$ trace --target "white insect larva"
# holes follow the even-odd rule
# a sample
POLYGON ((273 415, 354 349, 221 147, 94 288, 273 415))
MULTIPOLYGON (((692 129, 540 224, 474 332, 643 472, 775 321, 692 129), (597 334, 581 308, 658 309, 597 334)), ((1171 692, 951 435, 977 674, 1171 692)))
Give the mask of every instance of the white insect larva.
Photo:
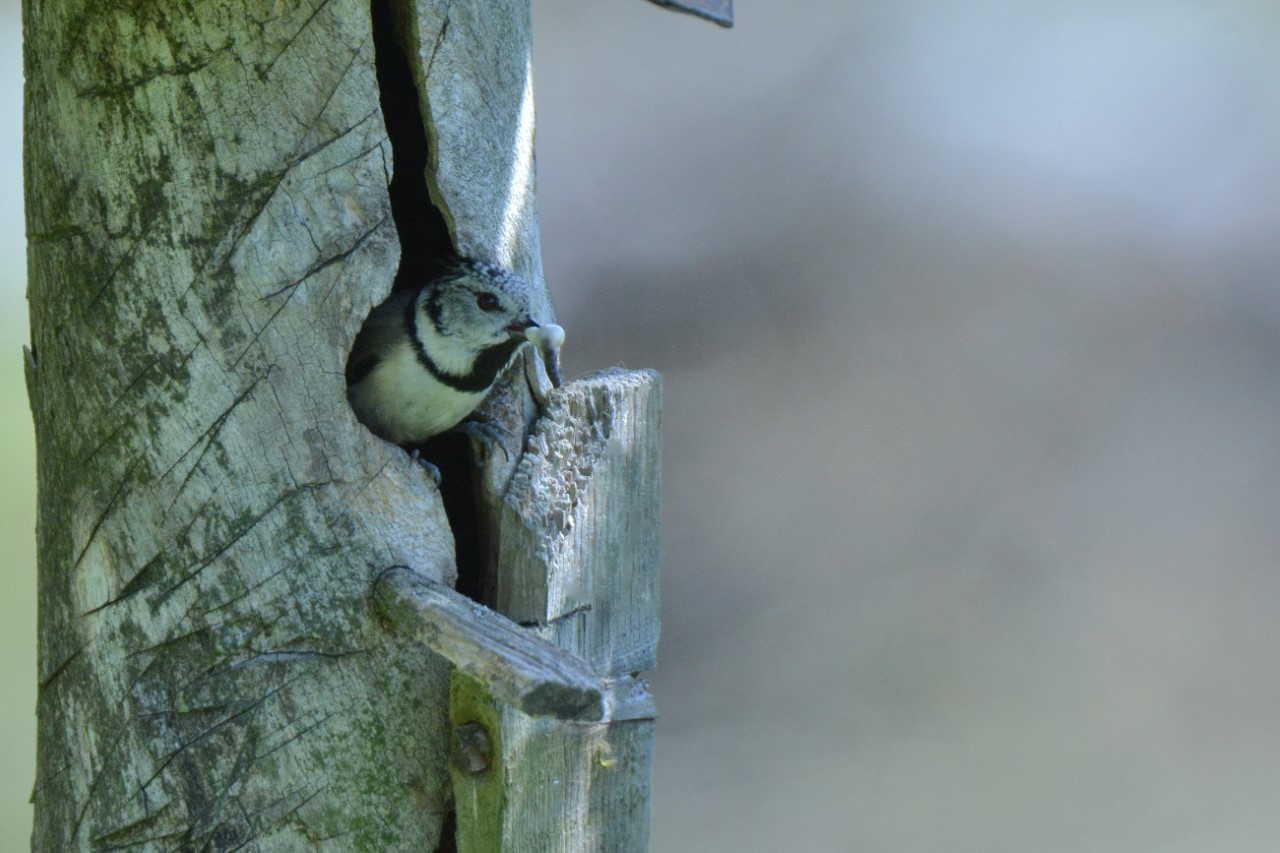
POLYGON ((546 324, 540 326, 532 327, 525 330, 525 336, 541 353, 549 377, 554 387, 559 388, 563 384, 559 361, 559 352, 565 340, 565 333, 563 328, 556 324, 546 324))

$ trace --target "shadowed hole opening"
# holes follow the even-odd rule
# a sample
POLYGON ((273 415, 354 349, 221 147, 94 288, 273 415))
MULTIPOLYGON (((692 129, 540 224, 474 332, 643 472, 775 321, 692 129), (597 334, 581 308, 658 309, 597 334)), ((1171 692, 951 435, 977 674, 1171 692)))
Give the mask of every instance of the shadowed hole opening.
MULTIPOLYGON (((415 289, 438 275, 442 265, 458 257, 444 216, 431 200, 426 178, 431 152, 413 68, 403 45, 410 42, 401 35, 408 19, 401 0, 372 0, 371 9, 376 70, 383 116, 393 156, 393 174, 389 186, 391 209, 402 249, 392 292, 415 289)), ((483 588, 471 442, 463 435, 447 434, 433 438, 416 449, 440 469, 442 499, 455 539, 459 591, 478 600, 483 588)))
MULTIPOLYGON (((409 20, 405 0, 370 0, 376 72, 381 106, 392 154, 393 169, 388 191, 401 251, 392 294, 414 290, 438 275, 444 263, 458 257, 445 217, 431 200, 426 177, 431 160, 431 149, 413 68, 404 46, 414 41, 403 36, 409 20)), ((416 450, 440 469, 442 500, 455 541, 459 592, 478 600, 483 588, 474 464, 470 440, 461 434, 444 434, 426 442, 416 450)), ((446 817, 436 853, 456 852, 456 811, 446 817)))
POLYGON ((384 121, 393 155, 393 175, 389 187, 391 207, 401 249, 401 256, 392 291, 416 288, 437 274, 442 262, 455 258, 456 254, 445 217, 432 201, 426 181, 426 175, 430 160, 430 147, 413 70, 399 34, 407 21, 400 0, 372 0, 371 6, 376 72, 384 121))

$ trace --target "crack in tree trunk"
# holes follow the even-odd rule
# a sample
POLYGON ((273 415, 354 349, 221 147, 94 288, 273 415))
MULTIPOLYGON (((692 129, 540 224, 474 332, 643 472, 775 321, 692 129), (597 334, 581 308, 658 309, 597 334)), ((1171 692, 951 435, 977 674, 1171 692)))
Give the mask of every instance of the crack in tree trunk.
POLYGON ((431 849, 447 814, 447 664, 386 633, 368 600, 373 567, 402 562, 441 582, 453 581, 453 545, 438 495, 403 454, 368 434, 346 406, 342 362, 362 319, 392 286, 399 254, 387 188, 390 170, 367 2, 334 0, 292 10, 265 0, 227 0, 174 7, 142 6, 102 13, 84 0, 27 6, 27 181, 33 344, 41 363, 28 376, 39 454, 40 631, 39 767, 35 793, 35 849, 210 847, 217 849, 431 849))

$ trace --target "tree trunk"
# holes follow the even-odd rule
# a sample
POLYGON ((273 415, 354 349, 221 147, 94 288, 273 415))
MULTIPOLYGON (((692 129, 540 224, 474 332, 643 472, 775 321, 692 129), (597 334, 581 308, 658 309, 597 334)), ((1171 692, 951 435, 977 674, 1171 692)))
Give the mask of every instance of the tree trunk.
MULTIPOLYGON (((369 0, 214 0, 101 4, 78 0, 26 0, 26 185, 33 351, 27 374, 38 445, 39 641, 38 761, 33 848, 42 851, 89 849, 433 850, 449 811, 449 663, 385 627, 371 594, 373 581, 394 564, 449 586, 455 579, 454 545, 439 494, 403 452, 375 438, 356 421, 345 400, 344 359, 365 315, 389 292, 416 221, 392 212, 393 153, 379 99, 405 95, 387 91, 385 41, 375 44, 369 0)), ((439 215, 460 251, 513 268, 537 284, 545 318, 533 193, 528 0, 405 0, 394 9, 401 44, 424 83, 417 92, 432 146, 428 178, 402 171, 408 205, 421 198, 424 217, 439 215)), ((505 398, 525 402, 502 412, 517 431, 529 412, 524 384, 512 381, 505 398)))

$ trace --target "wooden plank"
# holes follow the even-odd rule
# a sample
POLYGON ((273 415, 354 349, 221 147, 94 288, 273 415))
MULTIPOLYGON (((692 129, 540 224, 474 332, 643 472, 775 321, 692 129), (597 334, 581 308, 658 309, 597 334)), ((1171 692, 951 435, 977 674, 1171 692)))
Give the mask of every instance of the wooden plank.
POLYGON ((644 853, 648 850, 651 761, 656 714, 645 684, 628 677, 610 681, 609 718, 595 724, 531 717, 508 705, 495 703, 482 684, 463 675, 454 675, 450 718, 455 732, 454 758, 450 767, 455 797, 459 853, 644 853))
POLYGON ((655 4, 665 8, 694 15, 713 22, 725 27, 731 27, 733 23, 733 0, 650 0, 655 4))
POLYGON ((503 489, 486 493, 488 527, 497 544, 489 589, 497 609, 585 660, 604 678, 603 719, 587 722, 534 717, 498 699, 486 684, 458 673, 452 683, 450 714, 458 747, 450 770, 454 788, 458 850, 462 853, 515 853, 519 851, 641 853, 648 849, 650 775, 656 714, 646 683, 630 674, 653 667, 658 633, 659 492, 661 388, 656 372, 609 370, 553 390, 542 376, 535 385, 542 404, 522 454, 502 480, 503 489))
POLYGON ((604 675, 622 675, 654 668, 659 628, 658 592, 661 383, 656 371, 606 370, 549 392, 542 416, 535 424, 501 501, 499 519, 495 609, 522 624, 538 626, 543 636, 579 654, 604 675))
POLYGON ((396 0, 406 13, 403 32, 419 86, 421 108, 429 131, 434 160, 425 175, 433 202, 445 216, 456 248, 464 254, 504 266, 521 274, 533 286, 533 316, 544 323, 554 320, 554 311, 544 284, 535 194, 534 143, 535 116, 531 67, 531 0, 396 0))
POLYGON ((383 615, 400 631, 405 632, 454 665, 458 671, 478 681, 492 697, 530 716, 549 716, 562 719, 592 721, 604 717, 604 684, 584 660, 449 588, 405 567, 394 567, 382 573, 375 584, 374 595, 383 615))

